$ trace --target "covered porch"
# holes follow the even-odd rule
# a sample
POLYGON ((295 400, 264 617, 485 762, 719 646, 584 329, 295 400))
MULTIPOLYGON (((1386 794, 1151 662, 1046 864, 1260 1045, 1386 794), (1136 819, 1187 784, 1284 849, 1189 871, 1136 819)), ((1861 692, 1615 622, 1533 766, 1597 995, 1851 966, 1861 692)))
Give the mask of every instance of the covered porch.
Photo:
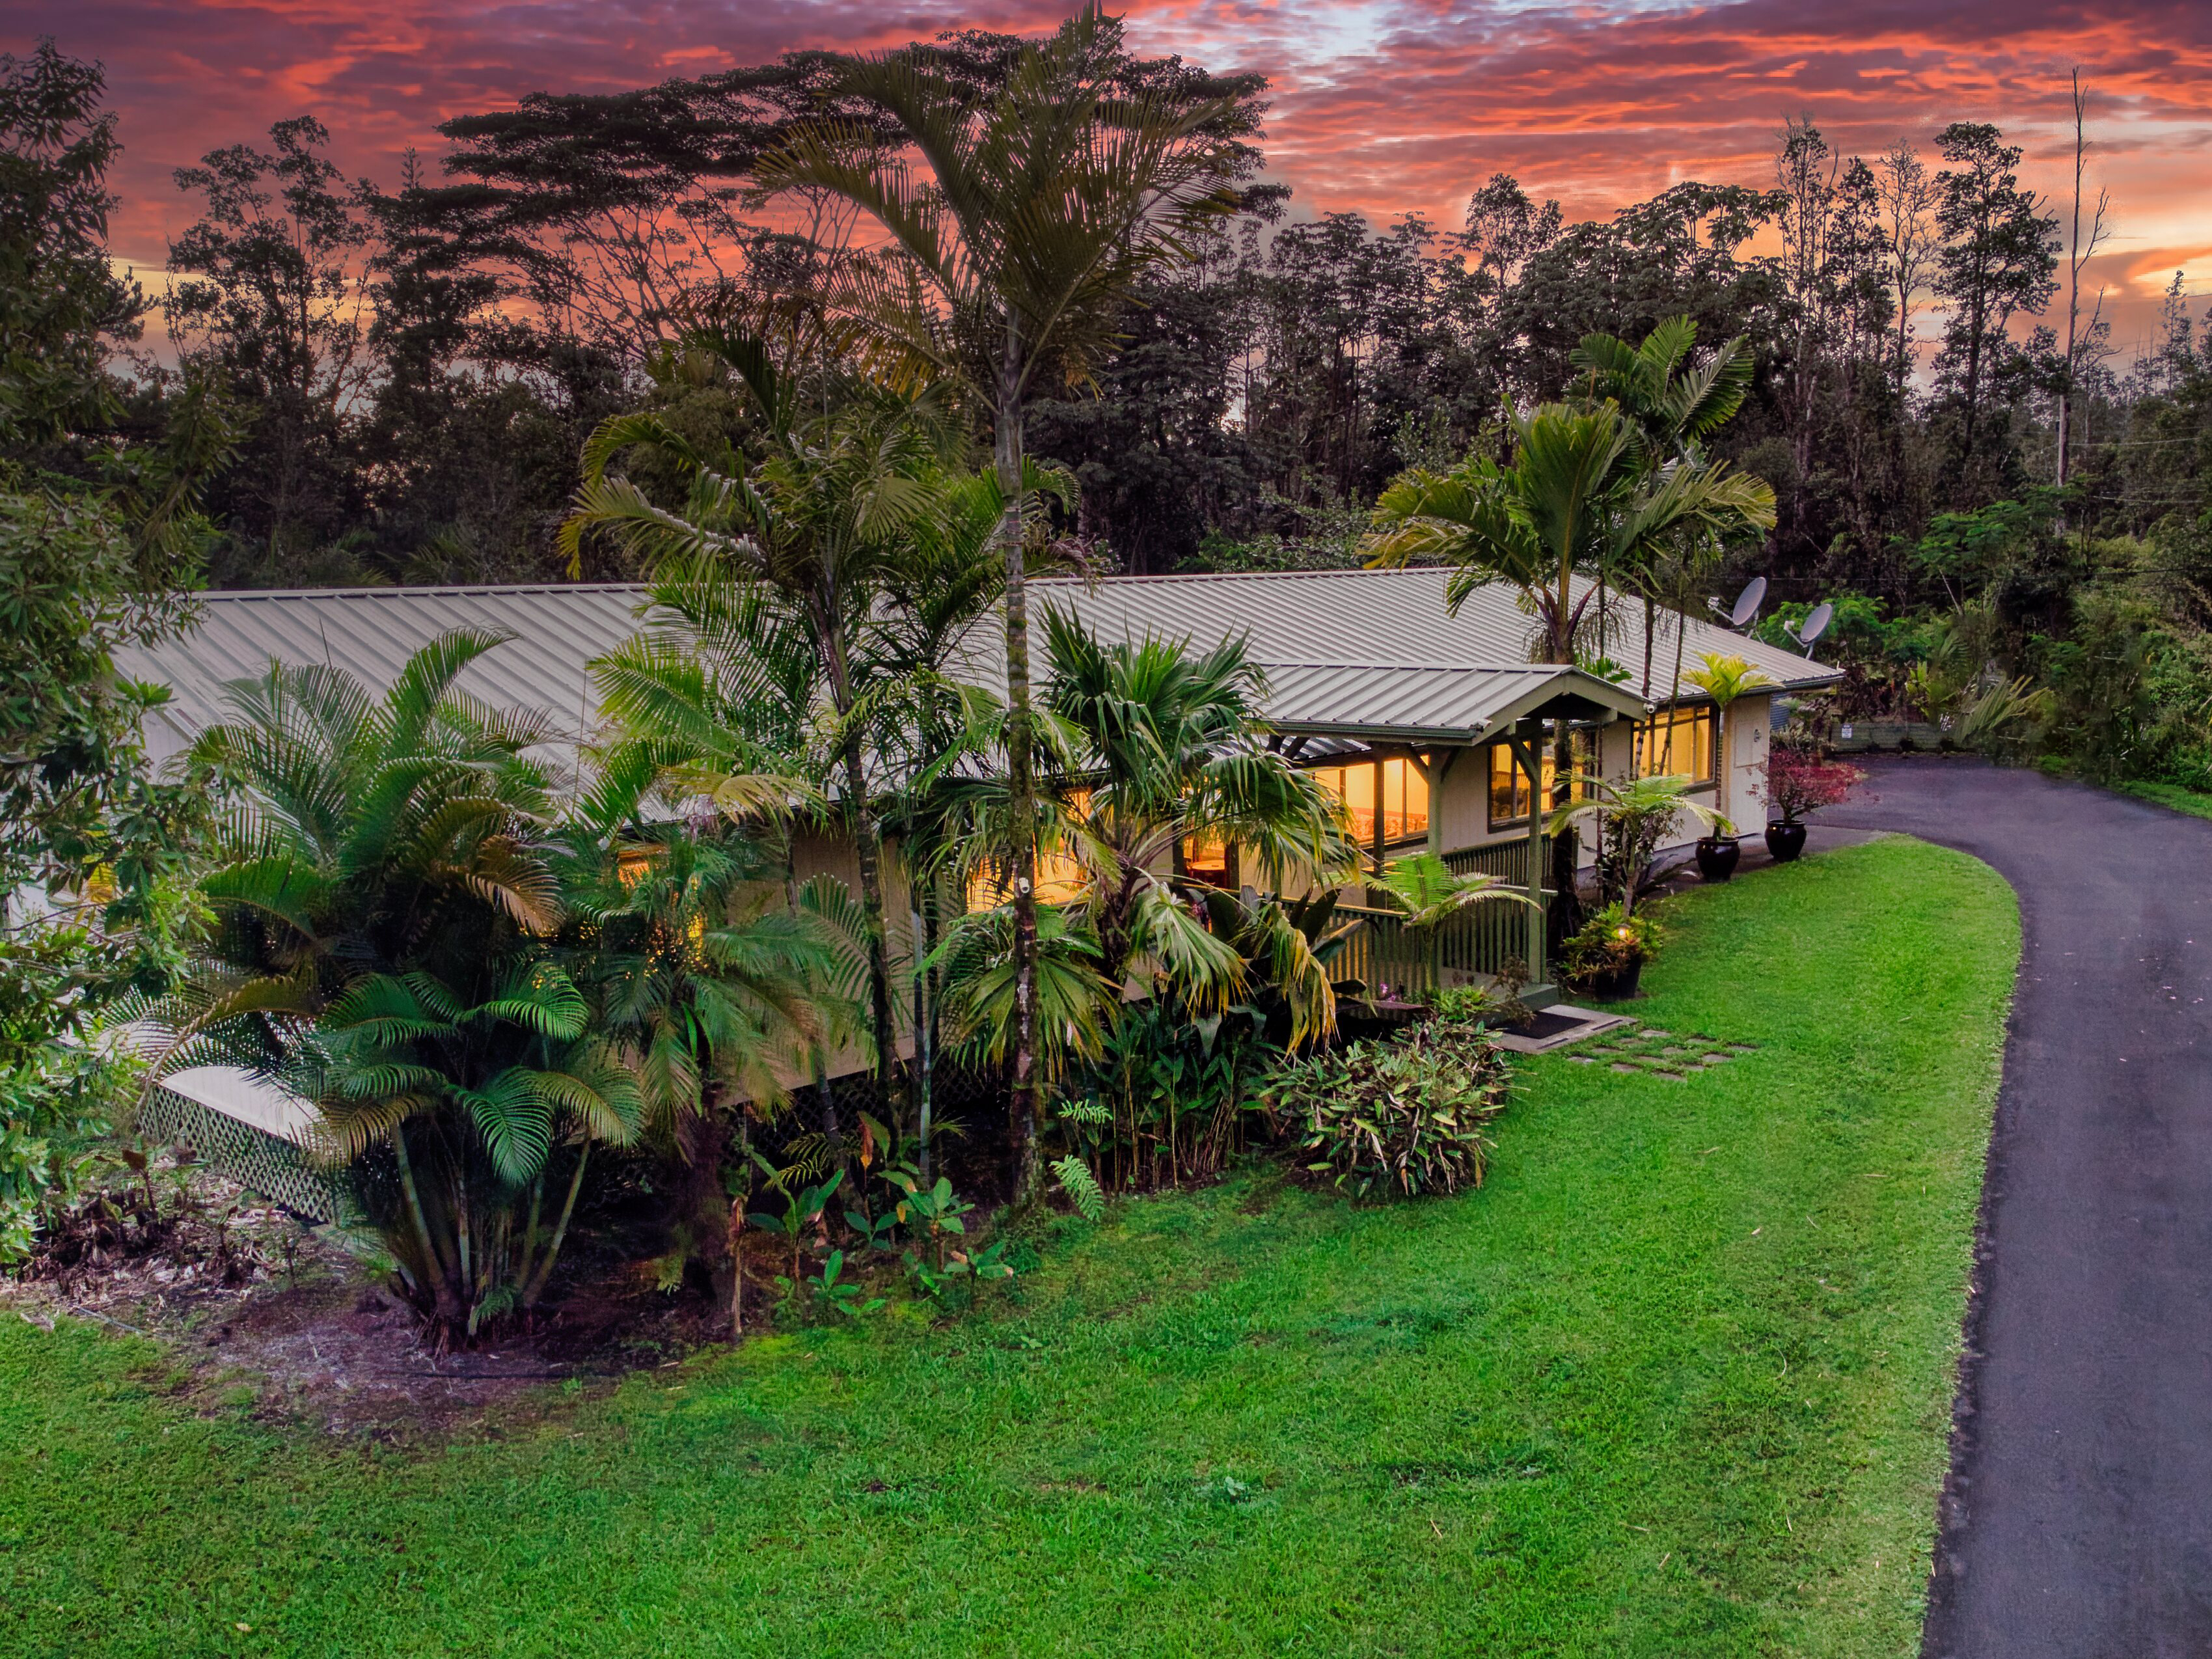
MULTIPOLYGON (((1552 848, 1544 830, 1551 750, 1561 732, 1589 735, 1593 753, 1603 727, 1652 712, 1636 692, 1571 665, 1334 667, 1313 665, 1270 668, 1273 746, 1295 763, 1335 775, 1330 780, 1352 811, 1370 871, 1378 873, 1390 860, 1427 850, 1458 873, 1490 873, 1525 891, 1542 906, 1480 905, 1444 926, 1438 951, 1445 985, 1483 982, 1519 963, 1525 1001, 1538 1007, 1558 999, 1547 954, 1547 917, 1557 890, 1548 884, 1552 848)), ((1435 989, 1428 951, 1410 933, 1401 915, 1347 889, 1338 912, 1361 925, 1347 945, 1343 972, 1398 999, 1418 1000, 1435 989)))

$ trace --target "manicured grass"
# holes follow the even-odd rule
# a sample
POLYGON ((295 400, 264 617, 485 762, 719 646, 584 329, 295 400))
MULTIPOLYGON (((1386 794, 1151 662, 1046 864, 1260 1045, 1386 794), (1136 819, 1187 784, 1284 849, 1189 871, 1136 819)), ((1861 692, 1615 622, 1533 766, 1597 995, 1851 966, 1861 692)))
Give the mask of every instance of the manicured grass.
POLYGON ((2115 785, 2118 791, 2181 812, 2212 819, 2212 795, 2172 784, 2151 781, 2134 781, 2115 785))
POLYGON ((402 1454, 190 1415, 162 1395, 152 1349, 88 1328, 0 1327, 0 1652, 14 1655, 347 1654, 1907 1655, 1916 1649, 1980 1176, 2018 936, 2012 896, 1990 871, 1949 851, 1887 839, 1686 897, 1639 1017, 1761 1047, 1684 1083, 1545 1058, 1530 1065, 1487 1186, 1456 1199, 1364 1212, 1254 1170, 1204 1194, 1122 1205, 1104 1224, 1062 1224, 1018 1304, 934 1330, 911 1316, 778 1337, 568 1402, 496 1437, 402 1454))

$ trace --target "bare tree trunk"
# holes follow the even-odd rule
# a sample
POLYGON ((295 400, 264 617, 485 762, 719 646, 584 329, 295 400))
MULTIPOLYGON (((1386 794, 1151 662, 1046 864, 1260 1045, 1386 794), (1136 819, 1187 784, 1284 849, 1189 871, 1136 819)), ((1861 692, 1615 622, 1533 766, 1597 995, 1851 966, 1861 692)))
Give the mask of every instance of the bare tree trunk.
POLYGON ((454 1286, 454 1269, 447 1254, 441 1249, 428 1224, 406 1141, 404 1125, 395 1126, 393 1141, 404 1200, 433 1279, 434 1314, 448 1335, 463 1322, 463 1309, 454 1286))
MULTIPOLYGON (((2069 257, 2068 301, 2064 355, 2057 422, 2056 483, 2063 487, 2069 481, 2073 433, 2073 392, 2080 360, 2079 323, 2080 278, 2083 264, 2094 256, 2106 234, 2107 196, 2101 190, 2094 208, 2087 246, 2083 246, 2081 228, 2082 198, 2086 157, 2086 96, 2077 67, 2073 72, 2074 146, 2074 184, 2069 257)), ((2094 339, 2100 319, 2093 317, 2091 332, 2094 339)), ((2086 443, 2086 410, 2083 437, 2086 443)), ((2101 313, 2100 290, 2098 311, 2101 313)))
POLYGON ((560 1254, 581 1186, 588 1158, 590 1143, 587 1139, 580 1146, 578 1162, 572 1176, 557 1222, 545 1253, 531 1283, 524 1288, 523 1304, 526 1312, 535 1309, 542 1297, 560 1254))
POLYGON ((919 1146, 918 1168, 925 1183, 932 1179, 930 1144, 933 1098, 933 1046, 931 1040, 931 996, 925 962, 933 939, 925 931, 923 909, 918 890, 918 878, 909 864, 909 924, 913 943, 913 1013, 915 1054, 908 1077, 919 1146))
POLYGON ((856 744, 848 747, 846 757, 847 787, 854 804, 855 836, 863 907, 867 915, 870 936, 867 944, 872 1014, 878 1049, 874 1083, 876 1112, 879 1119, 887 1115, 891 1073, 896 1060, 896 1035, 890 1000, 885 935, 887 921, 882 877, 881 830, 866 795, 866 784, 856 744))
POLYGON ((1041 1114, 1041 1086, 1036 1067, 1037 1030, 1036 969, 1038 951, 1036 894, 1036 818, 1032 758, 1030 674, 1022 517, 1024 430, 1018 325, 1010 314, 995 425, 995 465, 1006 507, 1000 532, 1006 564, 1005 634, 1007 686, 1007 734, 1014 927, 1013 954, 1016 1030, 1009 1132, 1014 1159, 1014 1200, 1021 1205, 1034 1198, 1038 1182, 1036 1138, 1041 1114))

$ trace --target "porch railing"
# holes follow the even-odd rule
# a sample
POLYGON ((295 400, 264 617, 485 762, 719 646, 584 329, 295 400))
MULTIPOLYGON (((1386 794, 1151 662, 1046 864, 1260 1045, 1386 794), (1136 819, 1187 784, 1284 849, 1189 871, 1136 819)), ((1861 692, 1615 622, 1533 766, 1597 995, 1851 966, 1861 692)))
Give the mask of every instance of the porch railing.
MULTIPOLYGON (((1340 902, 1335 914, 1361 925, 1331 964, 1332 977, 1362 981, 1373 995, 1418 1000, 1433 989, 1427 941, 1408 927, 1401 913, 1340 902)), ((1497 975, 1516 958, 1527 970, 1532 911, 1525 905, 1498 901, 1475 905, 1442 926, 1437 952, 1447 985, 1497 975)), ((1486 873, 1504 878, 1511 885, 1526 891, 1528 843, 1519 841, 1445 854, 1445 862, 1458 873, 1486 873)), ((1547 888, 1543 893, 1547 904, 1553 895, 1547 888)))

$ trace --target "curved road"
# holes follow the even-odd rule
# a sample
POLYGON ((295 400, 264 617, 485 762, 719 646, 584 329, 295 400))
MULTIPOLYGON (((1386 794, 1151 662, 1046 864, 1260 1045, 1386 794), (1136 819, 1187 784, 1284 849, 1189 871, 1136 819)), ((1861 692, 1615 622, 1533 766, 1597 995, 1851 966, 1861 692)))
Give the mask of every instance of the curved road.
POLYGON ((1820 820, 1835 828, 1901 830, 1970 853, 2001 872, 2019 894, 2025 935, 1984 1196, 1983 1239, 1923 1649, 1928 1659, 2173 1659, 2212 1655, 2212 823, 2081 786, 1966 760, 1903 759, 1875 763, 1867 786, 1820 820))

